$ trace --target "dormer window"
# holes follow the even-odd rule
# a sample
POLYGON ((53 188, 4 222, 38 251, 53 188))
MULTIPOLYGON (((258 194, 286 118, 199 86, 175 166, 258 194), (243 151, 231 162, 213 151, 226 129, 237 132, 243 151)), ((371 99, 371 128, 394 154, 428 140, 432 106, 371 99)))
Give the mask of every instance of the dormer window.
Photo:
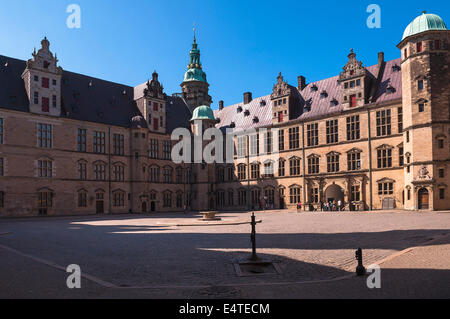
POLYGON ((391 94, 396 92, 396 89, 391 85, 389 85, 386 90, 387 90, 388 93, 391 94))
POLYGON ((256 115, 253 119, 253 123, 256 123, 254 124, 259 123, 259 119, 256 115))
POLYGON ((314 83, 311 87, 311 91, 314 92, 318 91, 318 88, 314 83))
POLYGON ((235 122, 231 122, 230 124, 230 128, 235 128, 236 126, 235 122))
POLYGON ((220 123, 221 121, 221 119, 219 118, 217 118, 217 122, 220 123))
POLYGON ((266 101, 264 100, 263 99, 260 103, 260 105, 261 107, 266 106, 266 101))
POLYGON ((250 115, 250 111, 249 110, 245 110, 244 115, 245 116, 249 116, 250 115))
POLYGON ((330 103, 330 106, 333 107, 338 105, 339 103, 336 98, 333 98, 330 103))
POLYGON ((399 72, 401 69, 402 68, 398 65, 396 63, 393 67, 392 65, 392 71, 395 72, 399 72))
POLYGON ((328 96, 328 92, 327 94, 326 90, 324 90, 322 91, 320 96, 322 97, 320 98, 327 98, 328 96))
POLYGON ((241 113, 243 110, 243 109, 240 105, 237 109, 237 113, 241 113))
POLYGON ((50 64, 48 61, 44 61, 43 64, 43 65, 46 70, 49 66, 50 64))

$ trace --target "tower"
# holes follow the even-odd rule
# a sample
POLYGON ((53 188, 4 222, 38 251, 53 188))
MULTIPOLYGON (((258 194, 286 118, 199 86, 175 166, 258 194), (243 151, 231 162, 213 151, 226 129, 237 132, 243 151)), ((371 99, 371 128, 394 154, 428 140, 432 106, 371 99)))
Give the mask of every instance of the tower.
POLYGON ((296 88, 288 84, 283 78, 281 71, 277 78, 277 83, 273 87, 273 91, 271 97, 273 108, 273 124, 279 123, 286 122, 294 118, 299 115, 298 98, 296 94, 293 93, 297 91, 296 88))
POLYGON ((166 134, 166 96, 163 91, 165 91, 163 87, 160 83, 158 79, 158 74, 155 70, 152 75, 152 80, 147 82, 146 87, 144 90, 144 103, 140 105, 144 108, 141 111, 148 123, 149 129, 152 132, 166 134))
POLYGON ((210 106, 212 103, 212 99, 208 92, 209 92, 209 85, 207 81, 206 74, 203 70, 202 65, 200 61, 200 51, 196 42, 195 34, 194 38, 191 51, 190 52, 190 60, 187 71, 185 74, 183 83, 181 85, 182 91, 182 95, 188 105, 191 112, 193 112, 197 106, 203 105, 210 106))
POLYGON ((409 24, 398 47, 402 54, 402 84, 404 127, 405 177, 405 209, 447 209, 450 197, 450 145, 450 72, 449 68, 450 62, 449 52, 450 32, 442 19, 438 15, 424 13, 409 24))
POLYGON ((50 50, 50 43, 46 37, 41 42, 41 48, 36 54, 36 49, 34 49, 33 58, 28 60, 26 64, 26 68, 22 74, 22 78, 24 82, 29 102, 30 112, 40 114, 54 116, 60 116, 61 112, 61 81, 63 72, 62 68, 57 66, 58 58, 50 50))

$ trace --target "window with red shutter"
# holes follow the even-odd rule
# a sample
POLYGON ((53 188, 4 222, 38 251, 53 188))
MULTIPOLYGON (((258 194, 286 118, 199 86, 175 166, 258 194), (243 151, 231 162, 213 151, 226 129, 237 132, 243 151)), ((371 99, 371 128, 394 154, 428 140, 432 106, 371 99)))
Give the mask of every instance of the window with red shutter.
POLYGON ((45 112, 49 112, 49 98, 43 97, 42 98, 42 111, 45 112))
POLYGON ((350 98, 350 107, 355 107, 357 103, 356 95, 352 95, 350 98))
POLYGON ((153 119, 153 126, 154 130, 158 130, 159 128, 158 123, 159 125, 159 120, 157 119, 153 119))
POLYGON ((440 49, 440 41, 439 40, 435 40, 435 49, 438 50, 440 49))
POLYGON ((422 42, 418 42, 417 45, 417 51, 418 53, 422 52, 422 48, 423 48, 422 46, 422 42))
POLYGON ((283 114, 284 113, 280 112, 278 114, 278 121, 279 123, 283 122, 283 114))
POLYGON ((42 77, 42 87, 45 88, 49 88, 49 79, 44 77, 42 77))
POLYGON ((405 59, 408 58, 408 52, 406 48, 404 51, 404 57, 405 59))
POLYGON ((154 111, 158 111, 159 104, 155 102, 153 104, 153 109, 154 111))

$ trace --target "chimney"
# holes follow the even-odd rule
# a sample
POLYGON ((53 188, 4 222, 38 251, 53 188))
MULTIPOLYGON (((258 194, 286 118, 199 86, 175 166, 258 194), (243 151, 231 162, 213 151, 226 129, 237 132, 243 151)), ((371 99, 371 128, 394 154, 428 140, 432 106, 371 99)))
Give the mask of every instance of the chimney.
POLYGON ((219 110, 223 110, 224 106, 224 102, 225 101, 221 100, 219 102, 219 110))
POLYGON ((244 104, 249 104, 252 100, 252 94, 251 92, 247 92, 245 93, 244 94, 244 104))
POLYGON ((379 52, 378 55, 378 65, 381 66, 384 62, 384 52, 379 52))
POLYGON ((306 86, 306 78, 303 76, 298 76, 298 88, 299 90, 303 90, 306 86))

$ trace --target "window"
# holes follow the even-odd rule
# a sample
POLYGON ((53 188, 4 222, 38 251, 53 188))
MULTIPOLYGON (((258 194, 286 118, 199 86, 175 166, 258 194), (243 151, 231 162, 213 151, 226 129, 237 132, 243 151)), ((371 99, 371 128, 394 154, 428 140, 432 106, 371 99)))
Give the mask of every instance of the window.
POLYGON ((124 181, 124 166, 121 164, 115 164, 113 168, 114 180, 117 181, 124 181))
POLYGON ((444 140, 443 138, 439 138, 438 141, 438 147, 439 149, 443 149, 444 147, 444 140))
POLYGON ((290 159, 290 175, 292 176, 296 176, 300 175, 300 159, 296 157, 290 159))
POLYGON ((361 169, 361 152, 357 151, 354 151, 347 154, 348 170, 349 171, 356 171, 361 169))
POLYGON ((444 178, 445 176, 445 170, 442 168, 441 167, 438 171, 438 174, 439 178, 444 178))
POLYGON ((406 59, 408 57, 408 53, 407 49, 404 49, 404 58, 406 59))
POLYGON ((0 158, 0 176, 4 176, 4 159, 2 158, 0 158))
POLYGON ((57 80, 53 79, 52 82, 53 86, 56 86, 57 84, 57 80))
POLYGON ((301 202, 301 189, 299 186, 295 186, 290 188, 290 203, 293 204, 297 204, 301 202))
POLYGON ((0 118, 0 144, 3 144, 4 142, 4 133, 3 122, 3 118, 0 118))
POLYGON ((441 200, 445 199, 445 190, 444 188, 440 188, 439 191, 439 199, 441 200))
POLYGON ((160 179, 160 168, 155 166, 154 166, 149 168, 149 181, 154 183, 158 183, 160 179))
POLYGON ((54 175, 52 173, 53 167, 53 162, 50 160, 38 160, 38 177, 45 178, 50 178, 54 175))
POLYGON ((5 195, 3 191, 0 191, 0 208, 4 208, 5 207, 4 202, 5 195))
POLYGON ((158 145, 158 140, 154 139, 150 139, 149 156, 152 159, 157 159, 158 157, 158 149, 159 143, 158 145))
POLYGON ((266 202, 265 203, 267 206, 267 207, 271 207, 274 202, 274 197, 275 192, 274 189, 270 188, 266 189, 265 188, 264 194, 266 202), (269 206, 267 205, 271 205, 269 206))
POLYGON ((49 88, 49 78, 42 77, 42 87, 45 88, 49 88))
POLYGON ((45 97, 42 97, 42 112, 49 112, 49 98, 45 97))
POLYGON ((319 189, 318 187, 314 187, 310 189, 310 203, 317 204, 319 201, 319 189))
POLYGON ((86 147, 86 139, 87 133, 86 129, 78 129, 77 146, 78 153, 79 152, 86 152, 87 148, 86 147))
POLYGON ((246 137, 244 136, 240 136, 239 138, 238 136, 237 154, 238 157, 245 157, 246 153, 246 137))
POLYGON ((95 131, 94 134, 93 152, 96 153, 104 154, 105 152, 105 132, 95 131))
POLYGON ((337 153, 331 153, 327 155, 327 171, 330 172, 339 172, 339 154, 337 153))
POLYGON ((116 207, 124 207, 125 205, 125 193, 122 191, 117 191, 113 193, 113 206, 116 207))
POLYGON ((299 147, 299 127, 292 127, 294 128, 289 128, 289 149, 291 150, 298 149, 299 147))
POLYGON ((87 207, 87 192, 85 191, 79 191, 78 194, 78 207, 81 208, 87 207))
POLYGON ((246 178, 246 166, 244 164, 240 164, 239 166, 238 164, 238 179, 241 180, 245 180, 246 178))
POLYGON ((171 141, 163 141, 163 159, 166 160, 170 160, 171 158, 171 141))
POLYGON ((39 104, 39 94, 38 92, 34 92, 34 104, 37 104, 35 105, 39 104))
POLYGON ((251 164, 251 179, 259 179, 260 177, 260 164, 258 163, 253 163, 255 164, 251 164))
POLYGON ((285 167, 286 161, 284 159, 280 159, 279 162, 278 173, 279 177, 284 177, 285 175, 285 167))
POLYGON ((255 134, 250 136, 250 156, 255 156, 259 154, 259 134, 255 134))
POLYGON ((165 192, 163 195, 163 207, 168 208, 170 208, 172 205, 172 193, 170 192, 165 192))
MULTIPOLYGON (((182 184, 183 182, 183 168, 181 167, 177 167, 176 170, 176 183, 178 184, 182 184)), ((223 182, 223 168, 218 168, 222 170, 222 173, 220 177, 222 177, 221 181, 223 182)))
POLYGON ((350 107, 356 107, 357 105, 357 96, 355 95, 351 95, 350 98, 350 107))
POLYGON ((238 191, 238 205, 243 206, 245 206, 247 203, 247 191, 242 189, 238 191))
POLYGON ((94 172, 95 180, 99 181, 103 181, 106 180, 106 173, 105 166, 107 166, 103 163, 99 162, 94 164, 94 172))
POLYGON ((278 131, 279 147, 279 151, 284 151, 285 147, 284 142, 284 129, 283 131, 282 129, 278 131))
POLYGON ((423 46, 422 42, 418 42, 416 45, 417 53, 419 53, 423 51, 423 46))
POLYGON ((399 107, 398 110, 398 133, 402 133, 403 131, 403 112, 401 107, 399 107))
POLYGON ((52 125, 39 123, 38 125, 37 123, 37 129, 38 147, 41 148, 52 148, 52 125))
POLYGON ((35 75, 34 77, 34 81, 37 82, 39 81, 39 76, 35 75))
POLYGON ((264 153, 266 154, 270 154, 272 151, 272 134, 271 132, 268 132, 264 133, 264 153))
POLYGON ((382 182, 378 184, 378 194, 381 195, 392 195, 393 193, 393 182, 382 182))
POLYGON ((308 158, 308 174, 319 174, 319 160, 320 160, 319 156, 312 156, 308 158))
POLYGON ((439 40, 435 40, 434 48, 437 50, 441 49, 440 48, 440 41, 439 40))
POLYGON ((172 178, 173 172, 172 168, 168 167, 167 167, 163 169, 163 182, 166 183, 172 183, 172 178))
POLYGON ((229 206, 233 206, 234 204, 234 194, 233 190, 229 190, 228 193, 228 204, 229 206))
POLYGON ((332 120, 326 122, 326 134, 327 144, 337 143, 338 141, 338 120, 332 120))
POLYGON ((378 149, 377 152, 378 164, 378 168, 388 168, 392 167, 392 149, 390 148, 384 148, 382 149, 378 149))
POLYGON ((418 80, 418 91, 422 91, 424 87, 424 81, 422 80, 418 80))
POLYGON ((53 194, 51 191, 47 190, 48 191, 44 191, 38 192, 38 201, 37 206, 40 208, 50 208, 54 205, 52 205, 53 194))
POLYGON ((361 201, 360 200, 360 186, 358 185, 352 185, 351 188, 351 196, 350 201, 357 202, 361 201))
POLYGON ((86 162, 82 161, 84 162, 78 162, 78 176, 80 180, 86 180, 87 178, 87 171, 86 166, 87 168, 86 162))
POLYGON ((403 166, 404 164, 404 149, 403 147, 399 147, 399 166, 403 166))
POLYGON ((124 154, 124 135, 120 134, 114 134, 113 137, 113 154, 116 155, 123 156, 124 154))
POLYGON ((182 208, 183 206, 183 193, 181 192, 177 192, 176 197, 176 207, 178 208, 182 208))
POLYGON ((376 116, 377 120, 376 119, 377 127, 377 135, 378 137, 383 136, 387 136, 391 135, 391 110, 384 110, 376 112, 376 116))
POLYGON ((420 103, 418 107, 418 111, 421 113, 422 112, 424 112, 424 107, 426 106, 422 103, 420 103))
POLYGON ((227 180, 229 181, 233 181, 234 179, 234 167, 231 166, 227 168, 227 180))
POLYGON ((318 127, 318 123, 314 123, 314 124, 307 125, 307 145, 310 146, 316 146, 319 144, 318 127))
POLYGON ((264 163, 264 174, 263 172, 264 177, 273 177, 274 175, 274 163, 271 161, 264 163))

